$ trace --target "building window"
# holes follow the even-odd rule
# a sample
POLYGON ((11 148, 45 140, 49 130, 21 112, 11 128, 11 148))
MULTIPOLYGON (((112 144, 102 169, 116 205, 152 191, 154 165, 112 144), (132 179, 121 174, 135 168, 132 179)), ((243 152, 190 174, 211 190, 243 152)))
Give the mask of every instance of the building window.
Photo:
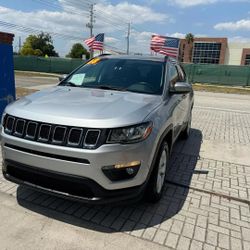
POLYGON ((248 54, 247 56, 246 54, 245 61, 245 65, 250 65, 250 54, 248 54))
POLYGON ((193 63, 212 64, 219 64, 221 51, 221 43, 213 43, 199 42, 195 42, 194 44, 193 53, 193 57, 192 59, 193 63))

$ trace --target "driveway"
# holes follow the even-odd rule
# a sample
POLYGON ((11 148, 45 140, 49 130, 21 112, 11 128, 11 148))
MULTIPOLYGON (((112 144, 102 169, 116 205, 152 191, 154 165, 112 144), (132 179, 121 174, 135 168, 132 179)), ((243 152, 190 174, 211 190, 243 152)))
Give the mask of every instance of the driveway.
POLYGON ((168 178, 163 198, 159 203, 154 205, 143 202, 135 204, 124 204, 120 206, 92 206, 70 201, 45 194, 7 182, 0 175, 0 236, 1 248, 6 249, 105 249, 164 249, 250 249, 250 105, 250 96, 197 92, 193 114, 193 127, 190 138, 186 141, 178 141, 173 152, 168 172, 168 178))

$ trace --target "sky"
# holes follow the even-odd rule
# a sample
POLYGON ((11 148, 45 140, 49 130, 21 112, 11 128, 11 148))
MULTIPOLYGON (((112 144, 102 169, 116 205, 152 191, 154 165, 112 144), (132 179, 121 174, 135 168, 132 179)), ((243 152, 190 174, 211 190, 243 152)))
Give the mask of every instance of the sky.
POLYGON ((94 3, 94 34, 105 33, 105 43, 107 47, 119 51, 126 51, 126 39, 128 27, 128 23, 131 23, 130 50, 133 53, 149 53, 149 47, 151 35, 156 34, 182 38, 186 34, 191 32, 197 37, 227 37, 230 42, 246 42, 250 43, 250 0, 129 0, 125 1, 117 0, 97 0, 93 1, 81 0, 0 0, 0 31, 15 33, 14 50, 18 51, 18 42, 20 36, 22 43, 28 35, 32 33, 38 33, 41 31, 51 33, 56 51, 63 57, 68 53, 72 45, 77 42, 83 43, 83 40, 89 37, 90 32, 86 25, 89 21, 89 14, 90 4, 94 3))

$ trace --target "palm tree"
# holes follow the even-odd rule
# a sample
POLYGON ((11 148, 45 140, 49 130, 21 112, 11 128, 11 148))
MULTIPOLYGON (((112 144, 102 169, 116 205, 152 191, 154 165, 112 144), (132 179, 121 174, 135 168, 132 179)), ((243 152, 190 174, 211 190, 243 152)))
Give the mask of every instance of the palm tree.
POLYGON ((194 39, 194 35, 191 33, 187 33, 189 34, 186 34, 185 38, 188 43, 188 44, 193 43, 194 39))
POLYGON ((193 45, 194 39, 194 35, 191 33, 187 33, 185 37, 186 40, 189 46, 189 61, 192 62, 193 45))

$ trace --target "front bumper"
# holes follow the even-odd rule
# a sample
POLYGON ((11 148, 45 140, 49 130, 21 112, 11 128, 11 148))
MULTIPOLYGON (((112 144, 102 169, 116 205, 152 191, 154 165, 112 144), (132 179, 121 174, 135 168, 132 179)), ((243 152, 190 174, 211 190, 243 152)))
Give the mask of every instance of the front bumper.
POLYGON ((13 161, 5 160, 3 168, 3 174, 6 179, 19 184, 24 185, 37 190, 47 193, 52 193, 56 195, 66 197, 75 200, 81 201, 85 203, 97 204, 114 203, 126 200, 126 201, 139 199, 142 197, 146 184, 141 185, 136 187, 117 190, 107 190, 102 187, 94 181, 87 178, 71 175, 59 173, 52 171, 44 170, 18 163, 13 161))
MULTIPOLYGON (((107 144, 93 150, 56 146, 25 140, 2 133, 2 151, 3 159, 8 167, 8 162, 16 163, 14 164, 20 166, 25 166, 28 168, 33 168, 38 171, 44 171, 58 174, 64 176, 70 176, 92 181, 104 190, 112 192, 119 190, 142 186, 146 182, 150 168, 152 151, 152 147, 154 139, 150 137, 145 141, 139 143, 127 145, 112 145, 107 144), (103 173, 102 169, 103 167, 121 163, 131 162, 132 161, 140 161, 141 165, 138 174, 133 178, 120 181, 112 181, 103 173)), ((21 183, 22 179, 17 178, 18 180, 13 179, 8 172, 4 172, 6 178, 16 182, 21 183)), ((93 194, 96 196, 102 196, 102 193, 93 194)))

